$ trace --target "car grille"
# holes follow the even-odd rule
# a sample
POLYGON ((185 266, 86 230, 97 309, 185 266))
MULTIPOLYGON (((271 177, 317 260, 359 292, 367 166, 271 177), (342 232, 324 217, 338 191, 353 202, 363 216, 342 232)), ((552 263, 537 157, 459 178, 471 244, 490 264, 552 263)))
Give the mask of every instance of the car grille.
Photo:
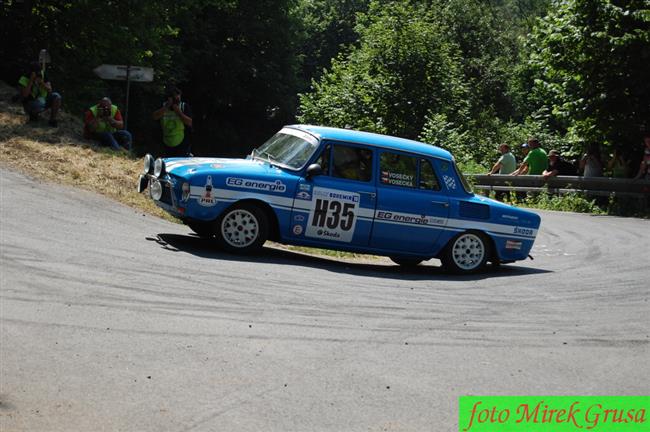
POLYGON ((162 196, 160 200, 162 202, 169 205, 173 205, 172 196, 172 192, 170 183, 164 182, 162 182, 163 190, 162 196))

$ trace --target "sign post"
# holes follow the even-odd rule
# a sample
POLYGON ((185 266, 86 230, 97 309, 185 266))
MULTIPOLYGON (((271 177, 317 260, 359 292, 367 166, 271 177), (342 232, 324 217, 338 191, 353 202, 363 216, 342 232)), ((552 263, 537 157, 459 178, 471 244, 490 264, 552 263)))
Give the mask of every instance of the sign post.
POLYGON ((130 91, 130 85, 131 81, 138 82, 153 82, 154 72, 153 68, 128 65, 116 65, 102 64, 94 69, 93 72, 102 79, 111 80, 121 80, 126 81, 126 103, 124 121, 124 129, 127 129, 128 117, 128 111, 130 91))
POLYGON ((39 63, 41 66, 41 77, 43 80, 45 76, 46 64, 51 63, 51 59, 50 55, 46 49, 41 49, 39 53, 39 63))

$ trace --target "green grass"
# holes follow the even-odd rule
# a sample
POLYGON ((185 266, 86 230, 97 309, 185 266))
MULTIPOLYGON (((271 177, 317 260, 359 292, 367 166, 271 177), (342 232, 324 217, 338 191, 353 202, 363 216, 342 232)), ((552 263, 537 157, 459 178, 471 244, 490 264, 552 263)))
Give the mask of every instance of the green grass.
POLYGON ((556 195, 545 192, 537 193, 529 193, 523 198, 518 197, 516 193, 512 192, 504 197, 504 202, 510 204, 531 208, 547 210, 575 212, 580 213, 599 214, 597 215, 607 214, 607 211, 599 206, 596 199, 590 199, 580 193, 571 193, 563 195, 556 195))

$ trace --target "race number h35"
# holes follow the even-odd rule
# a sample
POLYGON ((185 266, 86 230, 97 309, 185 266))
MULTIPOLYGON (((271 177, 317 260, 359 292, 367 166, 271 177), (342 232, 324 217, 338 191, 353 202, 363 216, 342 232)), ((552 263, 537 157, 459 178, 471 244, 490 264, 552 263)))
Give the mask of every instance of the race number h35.
POLYGON ((342 242, 351 242, 354 236, 357 222, 360 198, 359 194, 340 190, 323 188, 314 188, 312 196, 315 198, 310 202, 309 217, 305 232, 306 237, 317 238, 342 242))
POLYGON ((317 227, 335 230, 349 231, 353 227, 354 221, 354 213, 355 203, 342 203, 338 201, 322 199, 316 199, 313 219, 311 225, 317 227))

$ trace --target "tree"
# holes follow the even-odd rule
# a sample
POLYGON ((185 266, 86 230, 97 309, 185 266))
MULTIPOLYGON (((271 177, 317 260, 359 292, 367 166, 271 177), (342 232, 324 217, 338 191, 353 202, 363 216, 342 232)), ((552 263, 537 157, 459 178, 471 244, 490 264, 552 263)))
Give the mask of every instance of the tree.
POLYGON ((297 54, 299 41, 293 37, 298 33, 298 19, 294 14, 296 3, 292 0, 238 0, 234 1, 206 0, 190 0, 183 3, 174 21, 179 30, 181 55, 176 64, 179 70, 187 71, 179 83, 193 106, 195 113, 194 149, 200 154, 243 155, 254 146, 259 145, 283 124, 292 120, 297 101, 296 94, 298 86, 299 63, 297 54))
POLYGON ((453 121, 458 120, 466 106, 466 88, 463 84, 458 48, 446 38, 445 27, 441 25, 435 12, 425 4, 414 2, 390 2, 386 4, 376 1, 371 3, 368 13, 363 15, 357 29, 360 35, 359 46, 353 48, 347 57, 340 56, 333 61, 331 69, 317 82, 312 82, 313 92, 301 95, 301 121, 344 127, 351 127, 417 139, 430 113, 444 114, 453 121))
POLYGON ((359 36, 355 29, 357 22, 357 14, 367 12, 370 0, 302 0, 297 11, 302 20, 303 42, 301 49, 303 68, 303 76, 308 86, 310 79, 318 79, 324 70, 330 66, 331 60, 337 57, 339 53, 356 43, 359 36))
POLYGON ((569 0, 555 3, 549 14, 535 27, 528 45, 528 60, 522 71, 522 81, 532 89, 528 100, 531 115, 546 122, 551 128, 566 136, 576 150, 590 142, 621 147, 628 156, 638 151, 633 148, 639 140, 640 129, 649 128, 650 110, 650 81, 647 76, 650 62, 650 17, 646 0, 569 0))

